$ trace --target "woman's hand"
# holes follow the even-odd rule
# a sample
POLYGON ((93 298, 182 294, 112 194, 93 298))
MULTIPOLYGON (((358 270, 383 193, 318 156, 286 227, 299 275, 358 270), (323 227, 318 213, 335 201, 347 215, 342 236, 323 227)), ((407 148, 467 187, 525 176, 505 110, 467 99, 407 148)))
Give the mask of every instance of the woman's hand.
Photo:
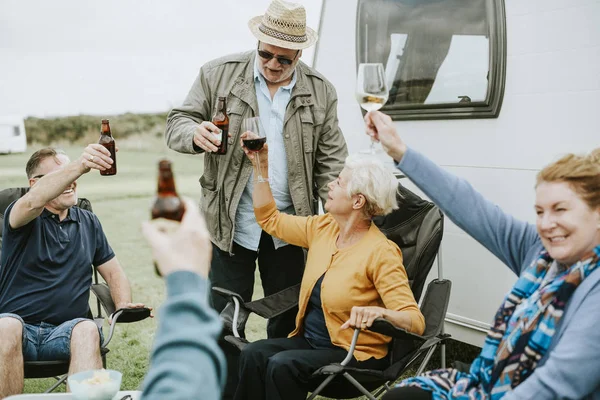
POLYGON ((392 120, 389 116, 378 111, 367 112, 364 118, 368 135, 374 140, 380 142, 385 152, 397 162, 401 160, 407 148, 406 144, 403 141, 398 134, 392 120))
POLYGON ((380 318, 384 318, 385 308, 374 306, 361 307, 353 306, 351 312, 350 317, 345 323, 341 325, 340 329, 354 328, 365 329, 371 327, 375 319, 380 318))
POLYGON ((242 141, 259 137, 255 133, 248 131, 245 132, 240 135, 240 145, 255 169, 257 168, 257 159, 256 154, 258 153, 260 160, 260 164, 263 171, 265 171, 268 167, 268 147, 267 143, 264 144, 261 150, 257 152, 249 150, 242 141))

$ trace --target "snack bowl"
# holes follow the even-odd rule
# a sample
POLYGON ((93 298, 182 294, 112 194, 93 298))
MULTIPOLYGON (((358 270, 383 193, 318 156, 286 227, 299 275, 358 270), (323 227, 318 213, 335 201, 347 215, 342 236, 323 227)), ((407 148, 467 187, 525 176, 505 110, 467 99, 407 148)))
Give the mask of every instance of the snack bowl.
POLYGON ((68 378, 68 384, 72 394, 73 399, 78 400, 112 400, 120 389, 122 379, 122 375, 120 371, 100 369, 102 370, 92 370, 80 372, 72 375, 68 378))

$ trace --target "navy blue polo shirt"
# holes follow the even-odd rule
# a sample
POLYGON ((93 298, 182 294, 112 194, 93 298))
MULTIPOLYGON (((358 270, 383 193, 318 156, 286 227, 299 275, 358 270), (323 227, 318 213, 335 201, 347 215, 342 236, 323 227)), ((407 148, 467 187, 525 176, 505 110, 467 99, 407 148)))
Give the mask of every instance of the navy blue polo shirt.
POLYGON ((63 221, 59 221, 59 217, 45 209, 42 214, 26 225, 17 229, 12 229, 9 225, 10 213, 15 203, 13 202, 6 210, 4 223, 3 244, 0 262, 0 313, 13 313, 21 316, 26 323, 33 324, 45 322, 55 325, 77 318, 87 316, 89 308, 89 292, 92 280, 92 265, 99 266, 112 259, 115 255, 105 236, 99 221, 93 213, 73 206, 68 211, 68 215, 63 221))

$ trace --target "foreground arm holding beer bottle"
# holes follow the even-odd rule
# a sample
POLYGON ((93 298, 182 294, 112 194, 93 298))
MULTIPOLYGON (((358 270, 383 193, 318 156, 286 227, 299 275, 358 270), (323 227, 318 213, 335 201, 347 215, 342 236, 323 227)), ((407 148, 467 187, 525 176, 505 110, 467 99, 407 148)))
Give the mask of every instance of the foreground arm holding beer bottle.
POLYGON ((198 205, 186 200, 186 210, 179 228, 166 233, 157 225, 146 221, 141 229, 152 249, 153 257, 166 281, 167 291, 167 300, 162 307, 159 324, 151 357, 151 364, 143 385, 143 399, 192 399, 200 397, 207 400, 220 400, 226 373, 224 357, 216 342, 221 329, 221 323, 217 313, 207 303, 208 282, 207 278, 212 254, 210 238, 203 217, 199 214, 198 205))

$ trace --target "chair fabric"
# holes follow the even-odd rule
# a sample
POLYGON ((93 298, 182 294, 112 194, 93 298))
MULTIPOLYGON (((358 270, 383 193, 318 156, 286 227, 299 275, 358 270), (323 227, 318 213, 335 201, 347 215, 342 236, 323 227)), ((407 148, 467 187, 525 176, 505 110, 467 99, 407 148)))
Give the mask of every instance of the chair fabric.
MULTIPOLYGON (((50 388, 47 392, 54 390, 66 377, 69 367, 69 361, 60 360, 58 361, 28 361, 24 363, 24 375, 26 379, 31 378, 42 378, 57 377, 58 382, 50 388)), ((105 310, 107 316, 116 311, 107 285, 103 283, 98 283, 97 271, 94 268, 94 279, 95 283, 92 286, 91 291, 96 295, 98 308, 96 318, 103 318, 101 307, 105 310)), ((11 203, 26 194, 30 188, 23 187, 21 188, 10 188, 0 191, 0 252, 2 248, 2 239, 5 211, 11 203)), ((150 315, 150 310, 146 308, 137 310, 127 310, 119 317, 118 322, 135 322, 143 319, 150 315)), ((85 198, 79 198, 77 204, 78 207, 88 211, 93 212, 91 202, 85 198)), ((107 347, 102 347, 101 352, 103 367, 106 367, 106 355, 109 351, 107 347)), ((89 318, 94 318, 90 309, 89 318)), ((105 344, 109 341, 105 339, 105 344)))
MULTIPOLYGON (((324 367, 315 372, 313 390, 321 382, 326 375, 338 375, 320 394, 333 398, 350 398, 366 393, 347 382, 341 374, 346 373, 358 380, 365 390, 370 391, 389 381, 395 380, 406 367, 416 360, 418 355, 441 344, 448 336, 441 333, 449 299, 451 284, 448 280, 434 280, 429 285, 421 306, 421 310, 425 317, 426 329, 422 336, 413 335, 395 327, 385 320, 376 321, 371 329, 394 338, 389 346, 391 354, 389 367, 382 371, 351 368, 335 364, 324 367)), ((403 261, 415 300, 419 301, 428 275, 434 263, 443 235, 443 215, 437 206, 423 199, 399 184, 397 195, 399 208, 388 215, 374 218, 374 222, 384 234, 401 248, 403 255, 403 261)), ((248 343, 244 338, 243 331, 249 314, 253 312, 265 318, 271 317, 296 304, 298 300, 300 284, 273 295, 259 300, 246 303, 239 301, 240 305, 236 328, 242 338, 227 335, 225 340, 241 350, 248 343)), ((232 325, 234 318, 235 305, 231 300, 221 314, 226 331, 233 332, 232 325)), ((212 288, 231 299, 232 294, 224 293, 218 288, 212 288)))

